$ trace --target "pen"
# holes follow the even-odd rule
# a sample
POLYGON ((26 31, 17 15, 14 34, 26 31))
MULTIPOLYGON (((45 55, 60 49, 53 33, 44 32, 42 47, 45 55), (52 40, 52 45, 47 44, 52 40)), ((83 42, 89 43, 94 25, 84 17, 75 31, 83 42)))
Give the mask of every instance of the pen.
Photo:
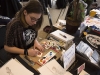
POLYGON ((62 37, 67 38, 66 36, 60 33, 59 33, 62 37))

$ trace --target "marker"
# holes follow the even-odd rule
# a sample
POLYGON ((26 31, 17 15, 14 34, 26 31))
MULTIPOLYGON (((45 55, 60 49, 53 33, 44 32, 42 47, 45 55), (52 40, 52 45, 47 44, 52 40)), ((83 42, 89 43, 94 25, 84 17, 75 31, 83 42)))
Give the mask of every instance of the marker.
POLYGON ((62 37, 67 38, 65 35, 59 33, 62 37))

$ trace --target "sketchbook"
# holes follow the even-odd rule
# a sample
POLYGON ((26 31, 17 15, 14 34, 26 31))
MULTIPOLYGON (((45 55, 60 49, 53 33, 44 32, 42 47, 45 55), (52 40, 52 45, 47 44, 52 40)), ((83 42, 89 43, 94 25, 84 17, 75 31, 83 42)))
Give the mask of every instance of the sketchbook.
POLYGON ((34 75, 34 73, 33 73, 27 69, 21 64, 14 59, 10 59, 5 65, 0 68, 0 75, 34 75))

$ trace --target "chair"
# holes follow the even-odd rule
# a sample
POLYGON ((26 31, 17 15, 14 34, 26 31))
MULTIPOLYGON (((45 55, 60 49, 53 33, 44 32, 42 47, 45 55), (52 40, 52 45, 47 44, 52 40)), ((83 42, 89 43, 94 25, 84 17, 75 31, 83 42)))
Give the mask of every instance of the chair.
POLYGON ((9 21, 10 21, 10 18, 8 22, 8 20, 4 19, 4 21, 3 19, 1 20, 0 18, 0 66, 1 66, 5 63, 10 59, 10 56, 8 56, 8 51, 7 53, 4 49, 4 43, 6 30, 6 26, 9 21), (1 22, 2 20, 2 24, 1 22), (5 21, 7 22, 3 22, 5 21), (7 23, 5 24, 3 23, 7 23))

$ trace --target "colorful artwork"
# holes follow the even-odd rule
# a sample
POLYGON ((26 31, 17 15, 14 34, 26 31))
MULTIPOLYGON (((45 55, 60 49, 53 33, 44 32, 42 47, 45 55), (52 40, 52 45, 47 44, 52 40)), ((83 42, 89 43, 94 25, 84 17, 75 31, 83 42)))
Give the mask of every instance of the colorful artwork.
POLYGON ((56 55, 56 53, 52 51, 49 51, 46 55, 40 58, 39 61, 42 65, 49 61, 50 59, 56 55))
POLYGON ((92 34, 87 34, 86 37, 86 39, 93 47, 98 48, 99 45, 100 47, 100 37, 92 34))

